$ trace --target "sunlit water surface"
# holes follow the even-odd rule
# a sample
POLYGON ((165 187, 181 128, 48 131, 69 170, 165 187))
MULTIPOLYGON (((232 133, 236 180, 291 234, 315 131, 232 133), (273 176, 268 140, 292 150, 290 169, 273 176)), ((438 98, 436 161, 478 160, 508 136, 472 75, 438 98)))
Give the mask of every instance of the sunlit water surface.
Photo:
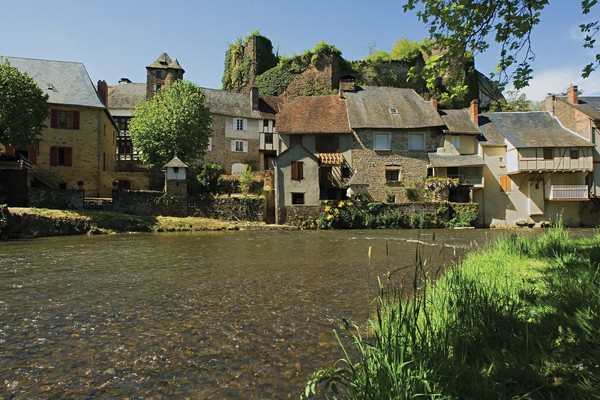
MULTIPOLYGON (((378 277, 384 280, 388 272, 407 266, 394 276, 411 275, 418 245, 432 274, 438 272, 444 263, 448 265, 473 246, 481 246, 499 232, 484 230, 408 231, 384 230, 380 231, 254 231, 61 237, 0 243, 0 396, 7 399, 56 398, 252 399, 296 398, 312 372, 342 357, 332 331, 353 333, 344 329, 345 321, 363 325, 371 311, 369 302, 378 292, 378 277), (368 258, 368 248, 372 246, 372 258, 368 258)), ((593 234, 582 229, 578 234, 593 234)))

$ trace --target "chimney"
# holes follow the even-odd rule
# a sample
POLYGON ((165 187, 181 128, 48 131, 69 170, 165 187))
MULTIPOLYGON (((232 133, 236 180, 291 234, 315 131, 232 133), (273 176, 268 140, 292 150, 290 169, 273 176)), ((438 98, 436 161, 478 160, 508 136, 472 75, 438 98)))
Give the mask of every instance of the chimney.
POLYGON ((437 110, 438 110, 438 99, 436 97, 432 97, 430 101, 432 106, 437 110))
POLYGON ((250 93, 250 98, 252 110, 256 110, 255 111, 259 109, 259 95, 258 88, 254 87, 252 87, 250 93))
POLYGON ((470 114, 472 122, 476 125, 478 125, 479 108, 479 104, 478 100, 473 100, 470 105, 470 114))
POLYGON ((106 107, 108 107, 108 86, 105 80, 99 80, 97 85, 97 89, 98 95, 101 101, 104 105, 106 107))
POLYGON ((568 101, 574 104, 578 104, 578 86, 575 86, 571 84, 567 90, 567 97, 568 101))
POLYGON ((355 78, 351 76, 346 76, 339 79, 339 97, 343 99, 344 97, 345 99, 344 92, 347 92, 356 91, 355 78))
POLYGON ((126 78, 122 78, 119 80, 119 84, 125 84, 132 83, 132 81, 130 79, 126 78))

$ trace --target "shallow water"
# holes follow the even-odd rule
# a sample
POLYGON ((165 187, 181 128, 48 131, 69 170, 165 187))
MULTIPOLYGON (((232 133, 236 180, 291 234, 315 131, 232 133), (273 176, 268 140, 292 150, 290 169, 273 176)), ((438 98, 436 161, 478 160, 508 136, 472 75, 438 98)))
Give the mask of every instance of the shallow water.
POLYGON ((370 312, 370 301, 378 292, 377 278, 385 279, 387 272, 406 266, 394 276, 410 275, 418 245, 432 274, 474 245, 482 245, 496 233, 489 230, 383 231, 255 231, 60 237, 0 243, 0 395, 4 398, 155 398, 233 399, 296 398, 311 373, 342 356, 331 331, 337 329, 344 333, 344 321, 363 325, 370 312), (371 245, 373 254, 369 262, 368 250, 371 245))

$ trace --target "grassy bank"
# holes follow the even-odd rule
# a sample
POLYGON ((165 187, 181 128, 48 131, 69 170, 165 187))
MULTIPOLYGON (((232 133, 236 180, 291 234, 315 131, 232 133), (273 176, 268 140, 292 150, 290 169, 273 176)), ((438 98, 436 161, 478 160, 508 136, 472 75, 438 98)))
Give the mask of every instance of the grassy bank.
POLYGON ((390 281, 385 283, 377 300, 377 314, 371 319, 369 333, 355 333, 352 345, 342 346, 343 356, 336 364, 314 373, 304 392, 307 397, 319 390, 332 394, 343 391, 349 399, 397 399, 420 398, 465 399, 597 399, 600 392, 600 277, 598 263, 600 256, 600 235, 586 239, 570 239, 567 231, 559 227, 533 239, 514 235, 504 237, 486 249, 471 255, 458 266, 447 270, 441 278, 432 283, 422 272, 421 265, 416 266, 418 274, 408 291, 390 281))
POLYGON ((192 217, 183 218, 160 216, 140 216, 104 211, 82 210, 63 210, 28 208, 11 208, 6 215, 4 227, 5 231, 10 231, 13 237, 30 237, 77 234, 97 234, 139 232, 201 231, 231 230, 240 229, 257 229, 265 226, 265 223, 226 221, 206 218, 192 217))

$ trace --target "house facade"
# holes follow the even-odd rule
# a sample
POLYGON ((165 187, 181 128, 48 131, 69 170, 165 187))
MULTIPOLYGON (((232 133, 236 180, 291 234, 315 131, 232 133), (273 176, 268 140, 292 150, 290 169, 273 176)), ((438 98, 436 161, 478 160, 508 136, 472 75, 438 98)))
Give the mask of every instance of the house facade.
POLYGON ((479 125, 484 137, 482 142, 483 156, 486 162, 484 195, 482 209, 484 224, 490 226, 519 225, 533 226, 557 221, 561 216, 566 226, 581 226, 581 210, 589 199, 588 176, 593 172, 593 145, 561 125, 557 119, 547 112, 527 112, 523 113, 498 113, 480 114, 479 125))
POLYGON ((48 97, 51 113, 42 134, 42 140, 37 148, 23 149, 13 149, 4 144, 4 151, 21 157, 30 168, 31 185, 45 186, 54 189, 84 189, 86 196, 97 197, 110 197, 112 190, 111 183, 114 177, 116 136, 118 130, 107 109, 100 99, 82 63, 10 57, 0 57, 0 62, 9 61, 12 66, 31 76, 48 97))

